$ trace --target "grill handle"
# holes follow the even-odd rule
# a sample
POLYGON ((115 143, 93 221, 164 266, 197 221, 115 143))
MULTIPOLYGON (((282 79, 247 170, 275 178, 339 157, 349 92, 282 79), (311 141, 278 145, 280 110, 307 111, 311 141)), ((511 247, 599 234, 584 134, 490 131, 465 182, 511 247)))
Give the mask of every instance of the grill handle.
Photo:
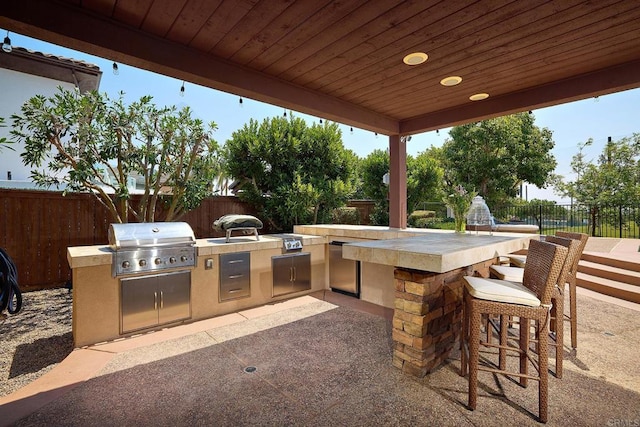
POLYGON ((157 308, 157 292, 154 292, 154 310, 157 310, 158 306, 157 308))
POLYGON ((173 242, 157 242, 159 243, 155 243, 141 244, 135 245, 135 248, 151 248, 151 249, 163 247, 190 247, 194 245, 191 243, 187 243, 177 244, 173 242))

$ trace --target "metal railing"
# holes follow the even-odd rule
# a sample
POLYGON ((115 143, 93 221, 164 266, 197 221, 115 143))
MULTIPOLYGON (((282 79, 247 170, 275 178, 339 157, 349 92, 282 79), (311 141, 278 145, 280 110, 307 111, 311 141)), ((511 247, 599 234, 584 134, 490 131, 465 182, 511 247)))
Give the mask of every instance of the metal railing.
MULTIPOLYGON (((538 226, 540 234, 548 235, 558 231, 569 231, 585 233, 595 237, 632 238, 640 238, 640 206, 592 206, 573 204, 558 204, 556 205, 509 205, 491 209, 491 213, 497 222, 505 223, 534 225, 538 226)), ((447 217, 447 210, 445 204, 438 202, 428 202, 421 205, 421 209, 434 211, 436 217, 442 219, 447 217)))
POLYGON ((492 210, 492 214, 497 221, 512 223, 530 224, 539 226, 539 234, 552 234, 556 231, 571 231, 585 233, 595 237, 634 238, 640 238, 640 206, 593 206, 569 204, 559 205, 528 205, 524 206, 512 205, 492 210))

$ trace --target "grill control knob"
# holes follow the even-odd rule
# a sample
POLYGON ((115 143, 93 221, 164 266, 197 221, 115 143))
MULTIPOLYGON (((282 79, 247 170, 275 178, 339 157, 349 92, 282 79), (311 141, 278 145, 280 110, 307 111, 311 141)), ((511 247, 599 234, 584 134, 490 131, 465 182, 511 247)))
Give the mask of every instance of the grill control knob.
POLYGON ((184 255, 180 257, 180 259, 182 262, 186 262, 188 260, 187 256, 184 255))
POLYGON ((143 267, 146 266, 147 263, 146 260, 142 259, 139 262, 139 266, 143 267))
POLYGON ((154 262, 156 266, 157 265, 163 264, 162 263, 162 259, 160 258, 156 258, 154 262))
POLYGON ((174 257, 170 257, 169 260, 170 264, 172 264, 176 262, 176 258, 174 257))
POLYGON ((129 261, 125 261, 123 262, 122 263, 122 267, 126 269, 130 267, 130 263, 129 261))

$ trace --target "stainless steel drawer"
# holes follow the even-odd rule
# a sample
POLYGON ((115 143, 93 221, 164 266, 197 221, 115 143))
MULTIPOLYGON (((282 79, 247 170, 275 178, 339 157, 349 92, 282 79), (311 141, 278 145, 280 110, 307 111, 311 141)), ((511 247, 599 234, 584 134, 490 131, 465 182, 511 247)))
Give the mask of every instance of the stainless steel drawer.
POLYGON ((250 297, 250 276, 251 272, 250 261, 250 252, 237 252, 239 253, 220 254, 220 279, 219 300, 220 302, 228 300, 246 297, 250 297))

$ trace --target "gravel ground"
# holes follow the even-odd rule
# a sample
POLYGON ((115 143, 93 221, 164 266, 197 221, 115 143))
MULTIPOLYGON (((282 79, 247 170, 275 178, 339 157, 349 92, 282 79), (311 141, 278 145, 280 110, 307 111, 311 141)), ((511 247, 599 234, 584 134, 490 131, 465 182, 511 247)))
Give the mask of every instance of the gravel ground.
POLYGON ((5 312, 6 318, 0 318, 0 396, 8 395, 43 375, 64 359, 73 349, 73 342, 71 330, 72 314, 72 294, 65 288, 23 293, 23 308, 18 314, 10 315, 5 312))

